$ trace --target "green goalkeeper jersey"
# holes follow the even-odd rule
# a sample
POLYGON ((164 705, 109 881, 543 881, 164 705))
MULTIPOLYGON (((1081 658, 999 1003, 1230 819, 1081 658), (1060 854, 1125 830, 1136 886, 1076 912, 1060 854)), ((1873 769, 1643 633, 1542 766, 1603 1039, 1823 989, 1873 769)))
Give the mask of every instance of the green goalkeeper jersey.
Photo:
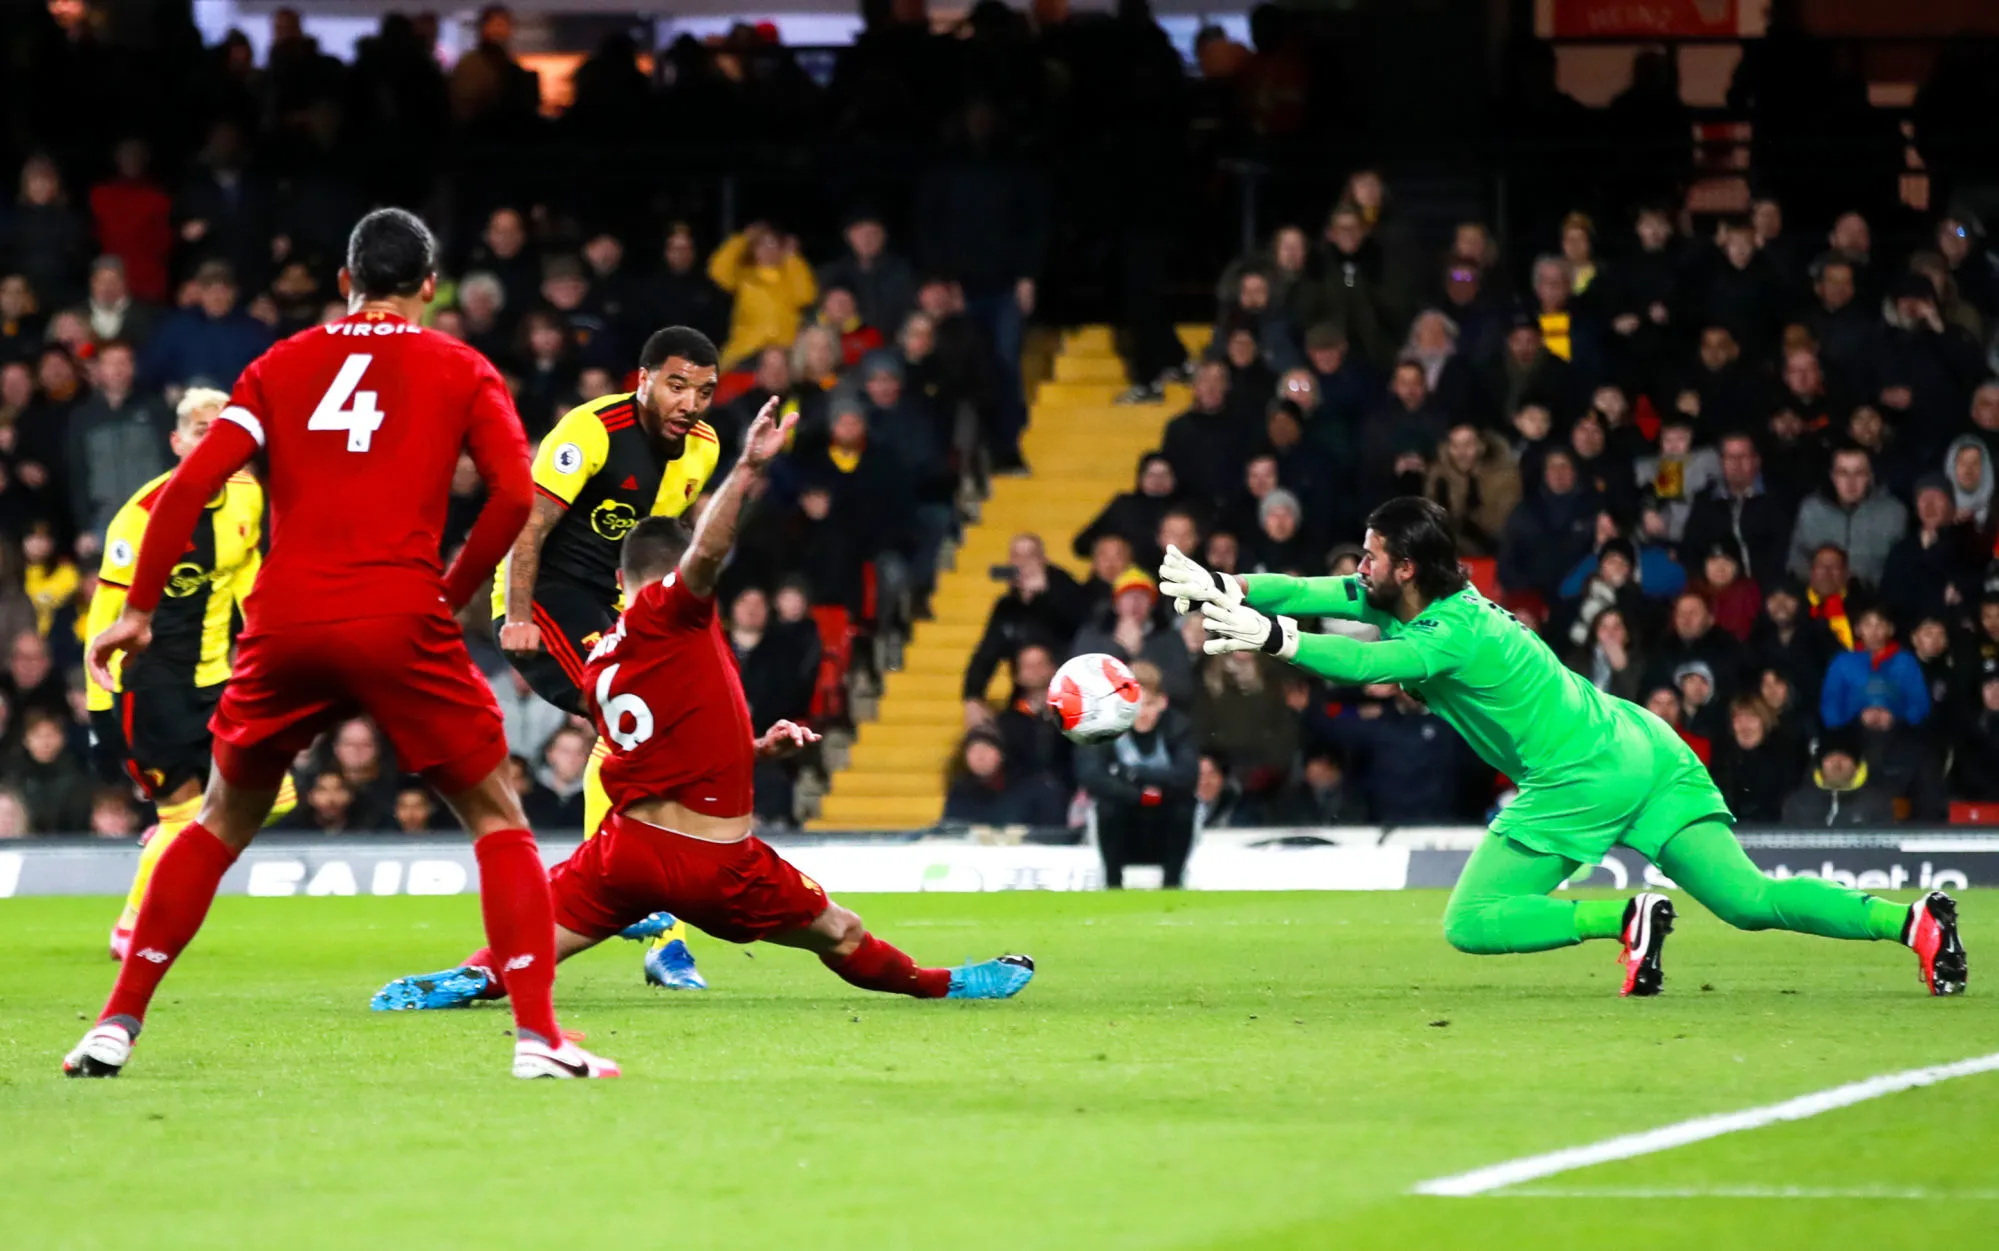
POLYGON ((1364 588, 1356 577, 1302 579, 1279 575, 1247 575, 1247 602, 1259 610, 1290 615, 1321 615, 1360 621, 1380 628, 1381 642, 1364 642, 1339 635, 1301 635, 1296 663, 1314 673, 1345 684, 1397 683, 1411 690, 1470 743, 1482 758, 1520 785, 1551 783, 1586 770, 1627 723, 1619 704, 1562 663, 1542 640, 1512 615, 1470 587, 1435 601, 1407 623, 1368 605, 1364 588))

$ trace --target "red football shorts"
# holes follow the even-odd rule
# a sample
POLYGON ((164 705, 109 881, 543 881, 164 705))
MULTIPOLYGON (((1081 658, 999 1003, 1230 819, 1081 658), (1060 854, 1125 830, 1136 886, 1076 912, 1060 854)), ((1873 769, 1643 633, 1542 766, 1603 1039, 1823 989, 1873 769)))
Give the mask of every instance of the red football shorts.
POLYGON ((711 936, 743 945, 785 930, 809 927, 831 904, 824 890, 753 835, 728 844, 687 836, 613 813, 575 853, 551 872, 550 884, 557 924, 587 938, 603 939, 656 911, 668 911, 711 936))
POLYGON ((490 688, 472 663, 457 622, 441 611, 434 614, 371 617, 242 636, 234 669, 211 722, 216 766, 232 785, 255 790, 274 789, 296 755, 337 722, 365 713, 373 718, 392 745, 401 769, 421 774, 447 795, 470 789, 497 768, 507 755, 502 717, 490 688))

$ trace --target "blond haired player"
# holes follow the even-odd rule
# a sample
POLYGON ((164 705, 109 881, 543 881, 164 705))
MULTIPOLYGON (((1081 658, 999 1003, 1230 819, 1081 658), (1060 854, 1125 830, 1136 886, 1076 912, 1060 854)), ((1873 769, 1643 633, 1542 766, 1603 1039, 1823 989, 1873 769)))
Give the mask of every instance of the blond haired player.
MULTIPOLYGON (((90 677, 87 692, 96 762, 103 775, 132 783, 157 806, 158 822, 146 837, 126 905, 109 939, 112 958, 123 959, 154 865, 196 813, 210 766, 209 720, 230 672, 231 650, 241 619, 241 602, 253 586, 259 567, 264 492, 253 476, 237 472, 209 504, 185 554, 175 564, 155 619, 153 648, 137 657, 116 656, 110 666, 114 683, 109 690, 90 677)), ((99 584, 89 607, 88 632, 94 638, 122 613, 152 505, 172 475, 164 473, 144 485, 116 513, 106 532, 99 584)), ((195 387, 181 398, 170 443, 177 458, 184 458, 198 444, 229 399, 222 391, 195 387)), ((274 819, 296 807, 297 795, 287 776, 273 810, 274 819)))

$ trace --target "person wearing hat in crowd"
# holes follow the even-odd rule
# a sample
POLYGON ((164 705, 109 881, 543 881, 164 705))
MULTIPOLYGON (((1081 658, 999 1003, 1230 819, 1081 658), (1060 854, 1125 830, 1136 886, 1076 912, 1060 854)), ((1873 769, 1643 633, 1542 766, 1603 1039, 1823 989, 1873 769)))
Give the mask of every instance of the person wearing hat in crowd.
POLYGON ((1929 474, 1918 481, 1915 493, 1915 525, 1890 551, 1879 589, 1882 599, 1905 621, 1928 615, 1952 615, 1978 595, 1979 575, 1987 546, 1971 523, 1957 516, 1950 480, 1939 474, 1929 474))
POLYGON ((1722 719, 1726 703, 1716 698, 1717 688, 1716 676, 1710 666, 1703 661, 1693 660, 1678 666, 1672 674, 1673 685, 1680 693, 1682 722, 1688 731, 1713 743, 1724 739, 1727 727, 1722 719))
POLYGON ((948 823, 1001 826, 1016 825, 1059 827, 1066 825, 1066 805, 1063 794, 1046 775, 1031 774, 1015 778, 1009 773, 1006 741, 996 729, 981 726, 967 732, 953 758, 942 820, 948 823))
POLYGON ((1901 724, 1920 725, 1928 715, 1931 707, 1926 681, 1918 661, 1895 641, 1896 627, 1887 607, 1872 603, 1861 611, 1855 623, 1856 648, 1835 657, 1827 670, 1820 698, 1820 716, 1827 729, 1835 729, 1850 724, 1876 699, 1892 710, 1901 724))
POLYGON ((1980 663, 1973 703, 1956 716, 1950 784, 1951 794, 1958 799, 1984 803, 1999 802, 1999 659, 1988 659, 1980 663))
POLYGON ((1193 841, 1199 773, 1198 738, 1189 719, 1173 706, 1156 665, 1142 661, 1132 667, 1141 690, 1139 712, 1132 728, 1111 742, 1083 745, 1075 753, 1078 782, 1094 802, 1096 835, 1109 889, 1122 888, 1124 868, 1132 863, 1161 865, 1165 886, 1179 888, 1193 841))
POLYGON ((1708 600, 1718 625, 1743 642, 1748 642, 1763 606, 1763 595, 1756 582, 1744 574, 1741 547, 1733 537, 1724 535, 1716 538, 1704 554, 1695 586, 1708 600))
POLYGON ((1803 768, 1802 747, 1793 740, 1777 733, 1777 716, 1757 694, 1743 694, 1730 701, 1728 731, 1713 754, 1711 772, 1739 826, 1775 823, 1781 819, 1784 804, 1803 768))
POLYGON ((1783 824, 1811 828, 1855 828, 1892 826, 1895 822, 1893 798, 1872 782, 1856 735, 1850 731, 1828 731, 1819 738, 1814 770, 1804 784, 1797 787, 1783 803, 1782 818, 1783 824))
POLYGON ((1989 536, 1993 529, 1992 505, 1995 487, 1995 476, 1990 452, 1985 441, 1977 434, 1965 434, 1954 440, 1948 450, 1943 467, 1953 496, 1955 520, 1972 525, 1978 532, 1989 536))
POLYGON ((1639 581, 1638 549, 1620 535, 1608 514, 1598 514, 1598 534, 1602 537, 1597 551, 1585 558, 1563 583, 1552 621, 1557 638, 1565 633, 1571 644, 1580 645, 1590 636, 1595 618, 1602 612, 1613 608, 1622 613, 1628 626, 1637 634, 1649 636, 1656 614, 1644 603, 1648 588, 1639 581))
POLYGON ((1677 687, 1668 681, 1651 684, 1642 705, 1669 726, 1705 766, 1712 760, 1712 742, 1706 737, 1695 733, 1684 723, 1682 698, 1677 687))
POLYGON ((1182 640, 1163 615, 1153 579, 1137 567, 1129 567, 1112 582, 1110 605, 1077 633, 1069 654, 1106 653, 1130 665, 1142 660, 1150 662, 1160 674, 1159 681, 1167 697, 1184 707, 1192 707, 1195 683, 1192 661, 1182 640))
POLYGON ((1379 395, 1381 384, 1377 375, 1351 351, 1345 332, 1335 323, 1318 323, 1308 329, 1304 338, 1306 360, 1318 383, 1319 405, 1311 433, 1317 438, 1319 425, 1329 421, 1344 429, 1355 428, 1379 395))
POLYGON ((1906 725, 1898 714, 1899 694, 1885 681, 1871 681, 1861 698, 1862 708, 1854 726, 1871 781, 1891 799, 1897 819, 1943 824, 1949 816, 1940 755, 1928 744, 1925 735, 1906 725))
POLYGON ((1252 572, 1303 574, 1314 564, 1313 545, 1303 530, 1303 510, 1296 495, 1280 487, 1267 492, 1259 502, 1257 510, 1258 531, 1250 545, 1248 564, 1252 572))

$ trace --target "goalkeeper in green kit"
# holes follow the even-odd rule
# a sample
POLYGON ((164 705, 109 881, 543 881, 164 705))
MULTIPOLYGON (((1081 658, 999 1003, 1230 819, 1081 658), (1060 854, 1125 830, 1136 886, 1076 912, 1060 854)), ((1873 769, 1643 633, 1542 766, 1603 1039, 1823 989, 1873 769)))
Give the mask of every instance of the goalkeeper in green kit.
POLYGON ((1654 995, 1662 985, 1661 952, 1675 915, 1667 896, 1647 892, 1625 901, 1568 900, 1550 896, 1580 865, 1597 863, 1618 843, 1645 856, 1694 899, 1736 928, 1781 929, 1844 939, 1898 941, 1917 952, 1924 984, 1935 996, 1962 993, 1968 976, 1952 898, 1937 890, 1905 906, 1812 878, 1770 879, 1754 866, 1731 833, 1732 817, 1703 765, 1665 723, 1637 705, 1604 694, 1562 664, 1541 639, 1467 583, 1446 514, 1432 501, 1404 496, 1381 505, 1369 518, 1364 557, 1356 577, 1227 576, 1214 573, 1169 547, 1160 572, 1160 593, 1201 607, 1209 655, 1259 649, 1336 683, 1400 683, 1423 701, 1520 788, 1468 862, 1445 908, 1444 936, 1458 950, 1476 954, 1535 952, 1602 938, 1622 941, 1626 995, 1654 995), (1379 630, 1378 642, 1342 634, 1301 634, 1292 614, 1341 618, 1379 630))

